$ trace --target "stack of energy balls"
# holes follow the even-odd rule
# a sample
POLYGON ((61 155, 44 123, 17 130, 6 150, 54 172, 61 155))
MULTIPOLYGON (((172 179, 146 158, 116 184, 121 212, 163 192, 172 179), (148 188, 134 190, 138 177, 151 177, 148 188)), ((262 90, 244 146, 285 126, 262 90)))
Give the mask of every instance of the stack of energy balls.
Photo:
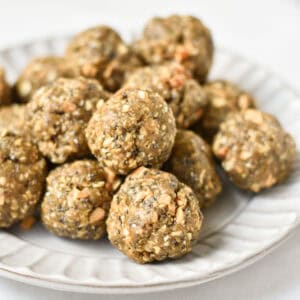
POLYGON ((99 239, 107 233, 110 242, 129 257, 140 263, 145 263, 180 257, 190 252, 199 235, 203 220, 201 209, 211 206, 222 190, 222 183, 216 170, 215 157, 219 162, 225 173, 241 189, 257 192, 280 183, 289 175, 295 155, 295 144, 290 135, 286 133, 274 116, 257 110, 253 97, 230 82, 223 80, 207 82, 207 76, 212 65, 214 48, 211 33, 203 23, 195 17, 173 15, 166 18, 153 18, 147 24, 141 37, 130 45, 126 44, 116 31, 106 26, 94 27, 76 35, 67 46, 64 57, 46 57, 36 58, 23 70, 14 86, 10 87, 6 81, 4 71, 0 69, 0 227, 7 228, 20 221, 25 229, 32 225, 35 212, 40 211, 41 221, 47 229, 58 236, 81 240, 99 239))

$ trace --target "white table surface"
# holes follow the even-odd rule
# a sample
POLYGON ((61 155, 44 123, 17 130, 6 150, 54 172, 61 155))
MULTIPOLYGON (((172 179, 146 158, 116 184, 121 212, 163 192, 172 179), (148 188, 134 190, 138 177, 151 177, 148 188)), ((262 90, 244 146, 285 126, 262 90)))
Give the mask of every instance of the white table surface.
MULTIPOLYGON (((217 44, 235 51, 268 68, 276 73, 297 90, 300 91, 300 0, 253 0, 249 1, 231 0, 193 0, 152 0, 148 1, 136 0, 79 0, 52 0, 46 1, 36 0, 0 0, 0 48, 8 47, 19 43, 41 37, 57 35, 77 31, 96 24, 107 23, 118 28, 139 28, 150 17, 156 15, 166 15, 172 13, 188 13, 201 17, 212 30, 217 44)), ((0 299, 17 300, 53 299, 57 300, 100 299, 154 299, 220 299, 225 300, 230 299, 285 299, 300 299, 300 228, 287 242, 268 256, 251 266, 234 274, 206 284, 196 287, 162 293, 140 295, 134 296, 98 296, 67 293, 34 287, 0 278, 0 299)))

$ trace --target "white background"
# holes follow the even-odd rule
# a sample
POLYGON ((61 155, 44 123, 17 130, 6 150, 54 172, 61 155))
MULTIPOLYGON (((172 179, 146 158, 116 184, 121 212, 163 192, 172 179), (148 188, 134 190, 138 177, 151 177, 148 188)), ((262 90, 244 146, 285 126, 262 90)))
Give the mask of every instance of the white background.
MULTIPOLYGON (((273 0, 267 1, 253 0, 249 1, 235 0, 159 0, 151 0, 147 1, 139 0, 104 0, 51 0, 47 1, 23 0, 0 0, 0 48, 5 48, 26 41, 42 37, 60 35, 80 30, 95 24, 107 23, 121 30, 125 28, 133 29, 141 27, 147 18, 156 15, 166 15, 172 13, 189 13, 200 17, 211 28, 217 44, 235 51, 266 67, 276 73, 297 90, 300 91, 300 0, 273 0)), ((29 300, 101 299, 154 299, 220 299, 225 300, 230 299, 285 299, 300 299, 300 228, 292 237, 282 246, 264 259, 241 271, 221 279, 197 287, 156 294, 132 296, 87 296, 61 292, 32 287, 4 279, 0 279, 0 300, 29 300)))

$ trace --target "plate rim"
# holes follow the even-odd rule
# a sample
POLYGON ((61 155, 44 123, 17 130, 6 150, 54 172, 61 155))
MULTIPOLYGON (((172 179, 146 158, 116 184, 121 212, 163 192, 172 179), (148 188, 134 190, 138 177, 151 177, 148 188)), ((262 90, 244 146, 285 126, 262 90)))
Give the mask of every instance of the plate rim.
POLYGON ((293 226, 289 228, 289 229, 282 238, 275 241, 270 245, 264 248, 258 253, 253 254, 237 264, 230 265, 219 273, 217 272, 212 273, 209 277, 196 279, 182 280, 177 282, 157 284, 142 285, 133 287, 124 285, 109 287, 87 284, 64 283, 57 280, 38 278, 35 276, 24 274, 1 267, 0 268, 0 276, 17 281, 22 283, 44 288, 63 291, 80 293, 97 294, 134 294, 151 293, 176 289, 191 287, 215 280, 234 273, 247 267, 258 261, 278 248, 288 240, 295 232, 300 223, 300 218, 297 218, 294 222, 293 226))

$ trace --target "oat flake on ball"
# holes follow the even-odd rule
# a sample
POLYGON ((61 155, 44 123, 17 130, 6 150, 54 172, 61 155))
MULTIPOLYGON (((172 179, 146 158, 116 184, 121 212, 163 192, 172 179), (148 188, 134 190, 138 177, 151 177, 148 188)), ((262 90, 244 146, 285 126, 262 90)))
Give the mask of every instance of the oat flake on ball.
POLYGON ((42 154, 49 158, 52 163, 63 163, 69 159, 81 157, 90 154, 85 137, 85 130, 88 122, 92 114, 96 109, 97 105, 99 105, 107 99, 109 95, 96 80, 92 80, 83 78, 70 79, 60 78, 51 84, 43 87, 38 90, 28 105, 27 113, 28 125, 36 142, 42 154))
POLYGON ((126 174, 140 166, 160 167, 168 158, 171 152, 174 142, 176 131, 174 116, 171 110, 160 95, 149 90, 131 89, 122 89, 114 95, 95 112, 88 125, 86 133, 88 144, 92 152, 103 167, 107 167, 119 174, 126 174))
POLYGON ((203 218, 198 205, 198 201, 194 193, 189 187, 178 181, 174 175, 162 171, 140 167, 127 177, 125 182, 114 197, 112 202, 107 224, 108 237, 112 244, 129 257, 139 263, 146 263, 154 261, 160 261, 169 258, 173 259, 181 257, 191 251, 193 243, 197 240, 202 224, 203 218))
POLYGON ((281 126, 277 119, 271 115, 257 110, 250 109, 243 112, 230 115, 225 122, 221 124, 220 130, 216 136, 213 145, 214 154, 221 160, 223 168, 232 181, 241 188, 255 192, 258 192, 263 189, 268 188, 281 182, 290 174, 292 165, 295 158, 296 148, 294 140, 281 126))

